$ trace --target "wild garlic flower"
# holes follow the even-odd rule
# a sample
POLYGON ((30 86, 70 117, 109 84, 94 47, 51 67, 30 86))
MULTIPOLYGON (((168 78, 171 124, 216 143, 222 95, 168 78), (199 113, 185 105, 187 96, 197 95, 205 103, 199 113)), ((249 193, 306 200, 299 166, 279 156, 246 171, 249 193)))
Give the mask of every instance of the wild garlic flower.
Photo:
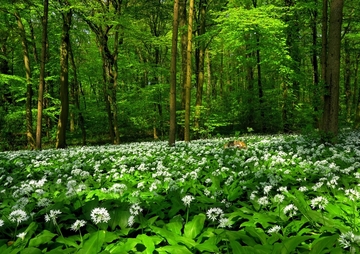
POLYGON ((266 196, 264 196, 260 198, 257 200, 257 203, 263 206, 265 206, 269 205, 269 202, 270 204, 268 197, 266 196))
POLYGON ((283 202, 285 198, 285 196, 281 194, 276 194, 274 197, 274 201, 279 204, 283 202))
POLYGON ((28 216, 25 211, 21 210, 22 209, 19 209, 12 211, 9 216, 9 220, 13 222, 17 222, 18 224, 28 219, 28 216))
POLYGON ((345 189, 345 194, 350 200, 355 201, 359 199, 360 197, 360 193, 357 191, 353 189, 347 189, 346 191, 345 189))
POLYGON ((352 246, 354 244, 360 245, 360 237, 359 235, 355 235, 352 231, 348 231, 350 232, 342 233, 340 236, 338 240, 340 244, 343 248, 348 248, 352 246))
POLYGON ((206 214, 208 218, 209 219, 213 221, 214 221, 223 217, 224 214, 222 209, 220 208, 210 208, 207 212, 206 214))
POLYGON ((1 228, 4 224, 4 222, 1 218, 0 220, 0 226, 1 228))
POLYGON ((320 210, 324 210, 327 204, 328 204, 328 200, 324 197, 321 196, 317 197, 311 200, 311 206, 314 210, 317 206, 320 210))
POLYGON ((292 204, 288 205, 284 208, 284 211, 283 211, 286 216, 288 214, 289 217, 293 217, 296 213, 297 210, 298 212, 298 208, 295 205, 292 204))
POLYGON ((134 225, 135 220, 135 216, 131 215, 128 219, 128 227, 132 227, 133 223, 134 225))
POLYGON ((195 199, 192 195, 187 195, 183 197, 182 200, 185 206, 190 207, 190 203, 195 199))
POLYGON ((268 234, 272 234, 277 233, 280 231, 281 227, 278 225, 276 225, 274 226, 267 231, 268 234))
POLYGON ((46 207, 50 205, 51 201, 47 198, 41 198, 39 201, 38 199, 37 206, 42 207, 46 207))
POLYGON ((134 216, 135 216, 141 213, 143 210, 139 205, 138 203, 135 203, 131 205, 130 210, 130 214, 134 216))
POLYGON ((106 223, 110 220, 110 216, 106 208, 94 208, 91 212, 90 216, 91 216, 92 221, 96 224, 101 223, 106 223))
POLYGON ((54 223, 52 224, 56 224, 57 215, 60 215, 62 212, 59 210, 50 210, 49 214, 46 214, 45 217, 45 221, 48 222, 51 220, 54 223))
POLYGON ((84 220, 77 220, 72 224, 73 225, 69 228, 74 231, 78 231, 81 227, 85 226, 86 223, 88 223, 84 220))
POLYGON ((222 217, 219 219, 219 223, 218 228, 227 228, 225 227, 231 228, 231 223, 228 218, 222 217))
POLYGON ((282 192, 288 192, 287 187, 288 186, 282 186, 278 188, 277 191, 282 192))
POLYGON ((22 239, 23 240, 24 240, 27 233, 25 232, 21 232, 23 233, 20 233, 16 236, 22 239))
POLYGON ((268 195, 268 194, 273 187, 274 186, 268 185, 264 187, 264 194, 267 195, 268 195))
POLYGON ((308 189, 306 186, 301 186, 301 188, 300 186, 298 190, 301 192, 305 192, 309 190, 308 189))

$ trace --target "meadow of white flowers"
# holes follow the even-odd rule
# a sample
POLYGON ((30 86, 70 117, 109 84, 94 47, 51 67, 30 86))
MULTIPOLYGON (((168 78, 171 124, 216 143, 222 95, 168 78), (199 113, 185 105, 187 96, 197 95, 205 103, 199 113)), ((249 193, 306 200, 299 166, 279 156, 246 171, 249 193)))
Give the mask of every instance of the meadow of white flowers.
POLYGON ((224 145, 229 139, 196 140, 189 143, 179 142, 173 147, 168 147, 166 142, 150 142, 134 143, 112 146, 75 147, 62 150, 0 152, 1 213, 0 224, 0 253, 16 253, 22 251, 33 253, 136 253, 144 251, 148 253, 200 253, 273 253, 342 253, 348 251, 355 253, 360 250, 359 216, 358 207, 360 195, 359 189, 360 169, 360 132, 344 132, 336 145, 322 144, 317 141, 300 135, 246 136, 242 137, 249 149, 224 149, 224 145))

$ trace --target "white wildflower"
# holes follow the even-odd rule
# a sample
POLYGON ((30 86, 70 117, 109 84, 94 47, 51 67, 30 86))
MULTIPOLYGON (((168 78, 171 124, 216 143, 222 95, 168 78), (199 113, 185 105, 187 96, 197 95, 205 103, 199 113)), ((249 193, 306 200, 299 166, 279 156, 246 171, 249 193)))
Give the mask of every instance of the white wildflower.
POLYGON ((139 205, 138 203, 135 203, 131 205, 130 210, 130 214, 134 216, 135 216, 141 213, 143 210, 139 205))
POLYGON ((94 208, 91 212, 90 216, 91 216, 92 221, 96 224, 104 222, 105 223, 106 223, 110 220, 110 216, 106 208, 94 208))
POLYGON ((305 192, 309 189, 305 186, 301 186, 301 188, 300 186, 298 190, 301 192, 305 192))
POLYGON ((4 222, 1 218, 0 220, 0 226, 1 228, 4 224, 4 222))
POLYGON ((24 240, 27 233, 25 232, 21 232, 23 233, 20 233, 16 236, 22 239, 23 240, 24 240))
POLYGON ((264 196, 262 197, 257 200, 258 204, 262 205, 263 206, 267 206, 269 203, 268 197, 266 196, 264 196))
POLYGON ((273 187, 274 186, 268 185, 264 187, 264 194, 267 195, 268 195, 268 194, 273 187))
POLYGON ((195 199, 192 195, 187 195, 183 197, 182 200, 185 206, 190 207, 190 203, 195 199))
POLYGON ((297 207, 292 204, 288 205, 284 208, 284 213, 286 216, 289 212, 289 215, 287 216, 292 217, 297 213, 295 212, 299 209, 297 207))
POLYGON ((72 224, 73 225, 69 228, 74 231, 78 231, 81 227, 85 226, 86 222, 85 220, 77 220, 72 224))
POLYGON ((227 228, 225 227, 231 228, 231 224, 228 218, 222 217, 219 219, 219 223, 218 228, 227 228))
POLYGON ((285 196, 281 194, 278 194, 274 196, 274 201, 279 204, 283 202, 285 198, 285 196))
POLYGON ((340 235, 339 240, 340 245, 344 248, 348 248, 355 244, 359 245, 360 243, 360 237, 359 235, 355 235, 352 231, 348 231, 350 232, 343 233, 340 235))
POLYGON ((221 218, 224 214, 222 209, 218 208, 211 208, 207 211, 206 215, 207 214, 208 219, 212 220, 213 221, 214 221, 221 218))
POLYGON ((311 200, 311 206, 314 210, 317 207, 322 210, 324 210, 327 204, 328 204, 328 200, 324 197, 318 196, 320 197, 317 197, 311 200))
POLYGON ((348 196, 349 199, 353 201, 355 201, 359 199, 360 197, 360 193, 357 191, 353 189, 349 189, 345 190, 345 195, 348 196))
POLYGON ((15 210, 11 212, 9 216, 9 220, 13 222, 17 222, 18 224, 28 219, 28 217, 25 211, 24 211, 20 209, 16 210, 15 210))
POLYGON ((45 221, 48 222, 51 220, 55 225, 56 223, 57 215, 60 215, 61 213, 61 211, 59 210, 50 210, 49 214, 46 214, 45 217, 45 221))
POLYGON ((128 227, 132 227, 133 223, 134 225, 135 220, 135 216, 131 215, 128 219, 128 227))
POLYGON ((274 226, 267 231, 268 234, 271 234, 278 233, 281 228, 280 226, 276 225, 274 226))

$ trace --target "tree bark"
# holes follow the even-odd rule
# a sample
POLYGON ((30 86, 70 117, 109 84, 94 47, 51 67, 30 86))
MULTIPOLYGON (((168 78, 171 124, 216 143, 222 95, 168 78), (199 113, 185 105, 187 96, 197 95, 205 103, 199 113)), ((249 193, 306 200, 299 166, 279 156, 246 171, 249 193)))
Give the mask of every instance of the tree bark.
MULTIPOLYGON (((69 95, 68 72, 69 46, 70 44, 70 33, 72 12, 71 9, 62 12, 63 22, 61 39, 60 56, 60 98, 61 104, 60 113, 57 130, 57 136, 56 147, 57 149, 62 148, 66 148, 66 130, 68 121, 69 109, 69 95)), ((64 4, 66 7, 69 3, 65 0, 64 4)))
POLYGON ((336 142, 336 138, 338 133, 338 125, 339 103, 339 91, 340 69, 340 58, 341 36, 341 32, 343 12, 343 8, 344 0, 332 0, 330 4, 329 36, 328 39, 328 50, 326 72, 326 79, 324 101, 323 122, 323 126, 322 130, 325 138, 328 141, 336 142))
POLYGON ((27 85, 26 94, 26 133, 27 137, 28 145, 31 149, 35 149, 35 141, 33 136, 32 109, 32 78, 30 62, 28 46, 26 35, 25 28, 22 22, 21 17, 19 13, 15 11, 15 13, 14 14, 17 20, 17 24, 19 29, 21 40, 23 52, 24 65, 26 74, 26 81, 27 85))
MULTIPOLYGON (((197 54, 198 59, 197 64, 198 62, 197 71, 197 85, 195 111, 195 123, 194 123, 196 131, 198 132, 198 137, 199 137, 201 117, 201 111, 203 95, 204 76, 205 54, 206 47, 203 39, 202 38, 199 44, 198 55, 197 54)), ((200 25, 198 33, 199 36, 205 34, 206 22, 206 9, 207 1, 205 0, 200 0, 199 5, 199 15, 200 25)))
POLYGON ((48 13, 48 0, 44 0, 44 11, 42 19, 42 42, 41 47, 40 70, 40 77, 38 93, 38 102, 37 109, 38 107, 37 116, 36 141, 36 149, 41 150, 42 148, 42 144, 41 140, 42 136, 42 124, 43 102, 44 93, 45 81, 45 65, 47 57, 46 58, 47 44, 47 35, 48 13))
POLYGON ((192 44, 192 31, 194 8, 194 0, 190 0, 189 5, 188 29, 187 42, 187 57, 186 55, 187 63, 186 79, 185 90, 185 121, 184 138, 185 142, 189 142, 190 140, 190 119, 191 89, 191 66, 192 44))

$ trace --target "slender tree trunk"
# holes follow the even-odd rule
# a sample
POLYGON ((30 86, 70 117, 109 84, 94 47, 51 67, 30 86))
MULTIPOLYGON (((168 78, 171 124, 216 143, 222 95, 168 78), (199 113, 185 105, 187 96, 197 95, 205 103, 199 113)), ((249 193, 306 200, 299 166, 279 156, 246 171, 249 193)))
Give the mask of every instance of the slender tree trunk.
POLYGON ((44 13, 42 19, 42 41, 41 48, 40 71, 40 77, 38 93, 38 102, 37 109, 38 107, 37 116, 36 139, 36 149, 41 150, 42 148, 42 144, 41 140, 42 136, 42 120, 43 106, 43 102, 45 83, 45 65, 47 57, 46 55, 47 47, 47 35, 48 13, 48 0, 44 0, 44 13))
POLYGON ((328 52, 326 72, 326 80, 324 100, 323 126, 322 130, 327 140, 329 139, 335 143, 338 132, 338 125, 339 103, 339 90, 340 68, 340 58, 341 36, 341 32, 343 12, 343 8, 344 0, 332 0, 330 6, 330 13, 328 45, 328 52))
POLYGON ((118 81, 117 83, 118 75, 118 60, 119 44, 122 44, 122 38, 120 38, 120 31, 119 33, 120 26, 117 26, 116 29, 114 43, 113 64, 113 68, 112 68, 114 80, 113 79, 112 98, 113 117, 114 127, 115 140, 114 144, 120 144, 120 133, 118 123, 118 117, 117 96, 117 87, 118 81))
MULTIPOLYGON (((203 92, 204 76, 205 54, 205 42, 202 40, 200 43, 198 51, 198 55, 197 78, 197 91, 196 95, 195 114, 195 128, 198 132, 198 134, 200 130, 201 112, 203 92)), ((199 31, 198 35, 201 36, 201 35, 205 34, 206 20, 206 9, 207 1, 205 0, 200 0, 199 5, 199 14, 200 24, 199 31)))
POLYGON ((26 133, 27 137, 28 145, 31 149, 35 149, 35 141, 33 137, 33 133, 32 112, 32 83, 31 70, 29 54, 28 45, 27 41, 26 36, 25 28, 23 24, 20 16, 18 12, 15 12, 14 14, 17 20, 17 22, 21 38, 21 43, 22 43, 24 63, 26 75, 26 81, 27 85, 26 94, 26 133))
POLYGON ((76 110, 78 113, 78 120, 82 135, 82 145, 86 145, 86 133, 85 122, 80 106, 80 98, 79 100, 80 94, 80 87, 77 75, 78 71, 76 66, 71 44, 69 46, 70 59, 70 63, 72 67, 73 71, 74 80, 73 85, 73 98, 76 110))
MULTIPOLYGON (((317 23, 318 13, 316 7, 315 9, 312 13, 312 20, 311 24, 312 32, 312 56, 311 60, 313 72, 313 90, 314 92, 313 97, 314 113, 315 111, 314 117, 314 121, 317 127, 319 127, 320 123, 319 114, 320 101, 320 97, 319 76, 318 57, 317 48, 318 47, 317 42, 318 33, 317 28, 317 23)), ((318 0, 314 0, 314 3, 317 8, 318 2, 318 0)))
POLYGON ((353 92, 351 86, 351 61, 349 49, 349 41, 346 37, 345 39, 344 48, 345 54, 344 65, 345 63, 344 70, 344 80, 345 96, 346 114, 346 118, 347 122, 351 122, 352 104, 351 106, 353 92))
MULTIPOLYGON (((62 12, 63 22, 62 33, 61 37, 60 58, 60 96, 61 104, 59 122, 58 120, 57 135, 56 148, 66 148, 66 130, 68 121, 69 111, 69 95, 68 72, 69 46, 70 44, 70 34, 72 11, 70 10, 62 12)), ((65 5, 68 5, 68 2, 64 2, 65 5)))
POLYGON ((185 142, 189 142, 190 140, 190 119, 191 89, 191 66, 192 44, 192 31, 194 8, 194 0, 190 0, 189 5, 188 29, 187 42, 187 70, 186 74, 185 95, 185 127, 184 138, 185 142))
POLYGON ((358 82, 358 72, 359 68, 360 54, 357 54, 356 59, 355 67, 354 74, 355 72, 354 83, 355 90, 354 93, 354 103, 352 103, 356 106, 355 111, 354 125, 357 130, 360 126, 360 90, 358 82))
MULTIPOLYGON (((187 0, 179 0, 179 18, 180 38, 181 60, 181 73, 180 77, 181 95, 181 109, 183 113, 185 110, 185 86, 186 82, 187 62, 186 58, 187 56, 187 4, 187 0)), ((183 126, 180 126, 182 127, 178 129, 179 133, 178 132, 178 137, 184 138, 184 133, 185 131, 183 126)))
POLYGON ((263 88, 262 81, 261 68, 260 49, 259 50, 260 44, 260 37, 257 33, 256 35, 257 47, 256 53, 257 69, 257 74, 258 80, 257 78, 258 93, 260 108, 261 121, 260 122, 260 128, 264 133, 265 129, 266 123, 264 123, 265 119, 264 107, 263 88))

